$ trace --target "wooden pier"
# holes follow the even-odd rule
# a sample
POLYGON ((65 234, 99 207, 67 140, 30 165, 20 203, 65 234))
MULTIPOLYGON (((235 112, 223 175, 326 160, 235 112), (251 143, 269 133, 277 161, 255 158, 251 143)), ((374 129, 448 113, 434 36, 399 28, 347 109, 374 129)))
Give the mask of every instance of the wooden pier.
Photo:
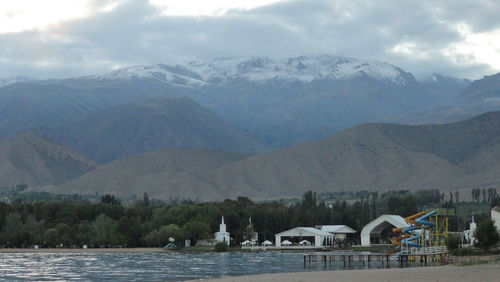
POLYGON ((348 267, 354 262, 360 262, 363 264, 369 264, 376 261, 382 263, 382 265, 388 265, 390 261, 394 261, 398 259, 395 255, 375 254, 304 254, 304 266, 311 265, 311 263, 316 262, 324 263, 325 266, 330 265, 336 262, 343 262, 344 267, 348 267))
POLYGON ((336 262, 342 262, 344 267, 350 267, 355 262, 369 267, 371 263, 381 263, 382 266, 389 267, 390 262, 398 262, 402 265, 405 265, 411 262, 416 262, 426 266, 429 263, 447 263, 447 253, 423 254, 404 254, 400 255, 392 254, 330 254, 318 253, 316 254, 304 254, 304 267, 313 263, 319 263, 324 264, 325 267, 330 266, 336 262))

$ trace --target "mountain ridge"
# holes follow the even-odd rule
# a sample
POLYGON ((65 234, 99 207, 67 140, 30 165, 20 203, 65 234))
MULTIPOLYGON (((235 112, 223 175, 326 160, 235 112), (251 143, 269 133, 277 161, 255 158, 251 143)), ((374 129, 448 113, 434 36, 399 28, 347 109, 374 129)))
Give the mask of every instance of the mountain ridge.
MULTIPOLYGON (((347 190, 370 190, 385 191, 389 190, 450 189, 467 189, 473 187, 487 187, 500 184, 500 112, 492 112, 461 122, 445 125, 426 125, 414 126, 380 123, 363 124, 334 134, 328 138, 252 156, 201 172, 179 172, 165 171, 142 182, 141 189, 159 198, 174 197, 207 200, 218 200, 243 196, 258 200, 298 197, 305 191, 312 190, 319 192, 347 190), (169 187, 167 190, 160 187, 169 187)), ((52 188, 62 193, 67 189, 89 189, 89 193, 96 192, 89 187, 104 187, 109 191, 120 193, 120 187, 115 185, 105 187, 100 180, 95 178, 82 176, 73 180, 69 183, 52 188)), ((118 178, 128 173, 124 171, 114 176, 118 178)), ((127 186, 126 191, 134 190, 132 186, 127 186)), ((104 169, 106 165, 95 170, 104 169)))
POLYGON ((63 182, 76 177, 96 168, 96 164, 77 152, 70 148, 43 138, 31 132, 23 132, 0 140, 0 187, 13 186, 20 184, 35 185, 50 185, 63 182))
POLYGON ((104 163, 121 158, 150 151, 167 148, 193 148, 200 147, 224 150, 231 152, 262 152, 268 150, 265 145, 245 132, 220 119, 209 111, 187 97, 173 97, 159 96, 120 105, 92 113, 81 120, 61 126, 37 128, 33 130, 43 136, 57 141, 73 148, 92 159, 100 163, 104 163))
POLYGON ((414 80, 412 75, 393 65, 384 62, 328 55, 318 55, 316 56, 303 56, 277 60, 266 57, 240 57, 222 58, 206 61, 195 61, 185 64, 170 65, 158 64, 143 66, 135 66, 118 69, 103 75, 91 76, 100 79, 122 79, 145 78, 157 80, 162 82, 188 86, 194 84, 200 86, 211 84, 218 84, 227 79, 246 79, 250 81, 283 80, 310 82, 314 80, 327 79, 345 80, 357 75, 364 74, 377 79, 395 83, 404 83, 408 80, 414 80))

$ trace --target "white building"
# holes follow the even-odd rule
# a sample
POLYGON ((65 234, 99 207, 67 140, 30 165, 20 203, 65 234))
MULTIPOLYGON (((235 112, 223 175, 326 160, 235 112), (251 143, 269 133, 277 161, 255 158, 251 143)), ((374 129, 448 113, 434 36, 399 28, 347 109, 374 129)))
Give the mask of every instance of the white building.
POLYGON ((325 225, 320 228, 318 228, 322 231, 327 232, 333 235, 335 239, 339 240, 343 240, 347 238, 347 234, 353 234, 357 232, 353 229, 345 225, 325 225))
POLYGON ((312 227, 298 227, 276 234, 275 233, 275 238, 276 246, 280 247, 284 241, 288 241, 294 243, 298 245, 300 241, 306 240, 312 243, 313 241, 315 247, 329 246, 333 245, 334 240, 334 236, 331 234, 312 227))
POLYGON ((472 245, 476 242, 475 233, 475 232, 477 225, 474 220, 474 217, 472 217, 472 221, 470 224, 469 230, 464 230, 464 238, 468 243, 468 244, 472 245))
POLYGON ((494 221, 495 225, 496 226, 498 231, 500 232, 500 206, 495 206, 491 211, 491 219, 494 221))
POLYGON ((222 219, 221 223, 219 227, 219 231, 214 234, 215 236, 215 240, 218 242, 225 242, 228 246, 230 243, 230 236, 229 232, 226 231, 226 225, 224 222, 224 217, 222 217, 222 219))
POLYGON ((371 246, 372 243, 371 240, 372 237, 379 237, 383 230, 391 226, 398 228, 406 227, 410 225, 404 220, 404 218, 398 215, 382 215, 377 218, 371 222, 364 226, 361 232, 361 246, 371 246))

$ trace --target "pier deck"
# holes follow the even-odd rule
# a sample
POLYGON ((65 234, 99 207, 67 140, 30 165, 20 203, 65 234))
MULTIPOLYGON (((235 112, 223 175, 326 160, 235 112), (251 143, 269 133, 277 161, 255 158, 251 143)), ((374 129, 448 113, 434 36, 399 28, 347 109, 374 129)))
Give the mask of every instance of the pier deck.
POLYGON ((311 263, 316 262, 324 263, 326 266, 336 262, 343 262, 344 267, 348 267, 354 262, 360 262, 364 265, 368 265, 373 262, 380 262, 384 267, 384 265, 388 267, 391 261, 397 261, 402 264, 410 262, 419 262, 425 265, 429 262, 439 262, 443 263, 447 262, 448 253, 437 253, 415 254, 403 254, 399 255, 395 254, 323 254, 316 254, 304 254, 304 266, 311 265, 311 263))

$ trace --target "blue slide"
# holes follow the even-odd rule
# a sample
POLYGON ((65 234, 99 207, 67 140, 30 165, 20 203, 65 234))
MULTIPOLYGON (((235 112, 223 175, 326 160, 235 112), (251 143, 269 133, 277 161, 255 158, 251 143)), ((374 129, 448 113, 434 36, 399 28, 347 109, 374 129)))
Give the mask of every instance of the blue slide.
POLYGON ((413 226, 407 227, 402 230, 403 233, 407 233, 413 235, 412 237, 408 238, 402 240, 403 245, 409 247, 421 247, 421 244, 411 242, 420 239, 422 235, 421 234, 417 234, 413 231, 421 229, 422 224, 423 225, 432 227, 436 226, 434 222, 426 221, 426 219, 435 214, 436 214, 436 211, 431 211, 415 219, 416 224, 421 225, 419 226, 413 226))
POLYGON ((416 223, 423 225, 435 227, 435 223, 434 222, 426 221, 424 220, 431 216, 435 214, 436 212, 437 211, 432 211, 416 219, 416 223))

